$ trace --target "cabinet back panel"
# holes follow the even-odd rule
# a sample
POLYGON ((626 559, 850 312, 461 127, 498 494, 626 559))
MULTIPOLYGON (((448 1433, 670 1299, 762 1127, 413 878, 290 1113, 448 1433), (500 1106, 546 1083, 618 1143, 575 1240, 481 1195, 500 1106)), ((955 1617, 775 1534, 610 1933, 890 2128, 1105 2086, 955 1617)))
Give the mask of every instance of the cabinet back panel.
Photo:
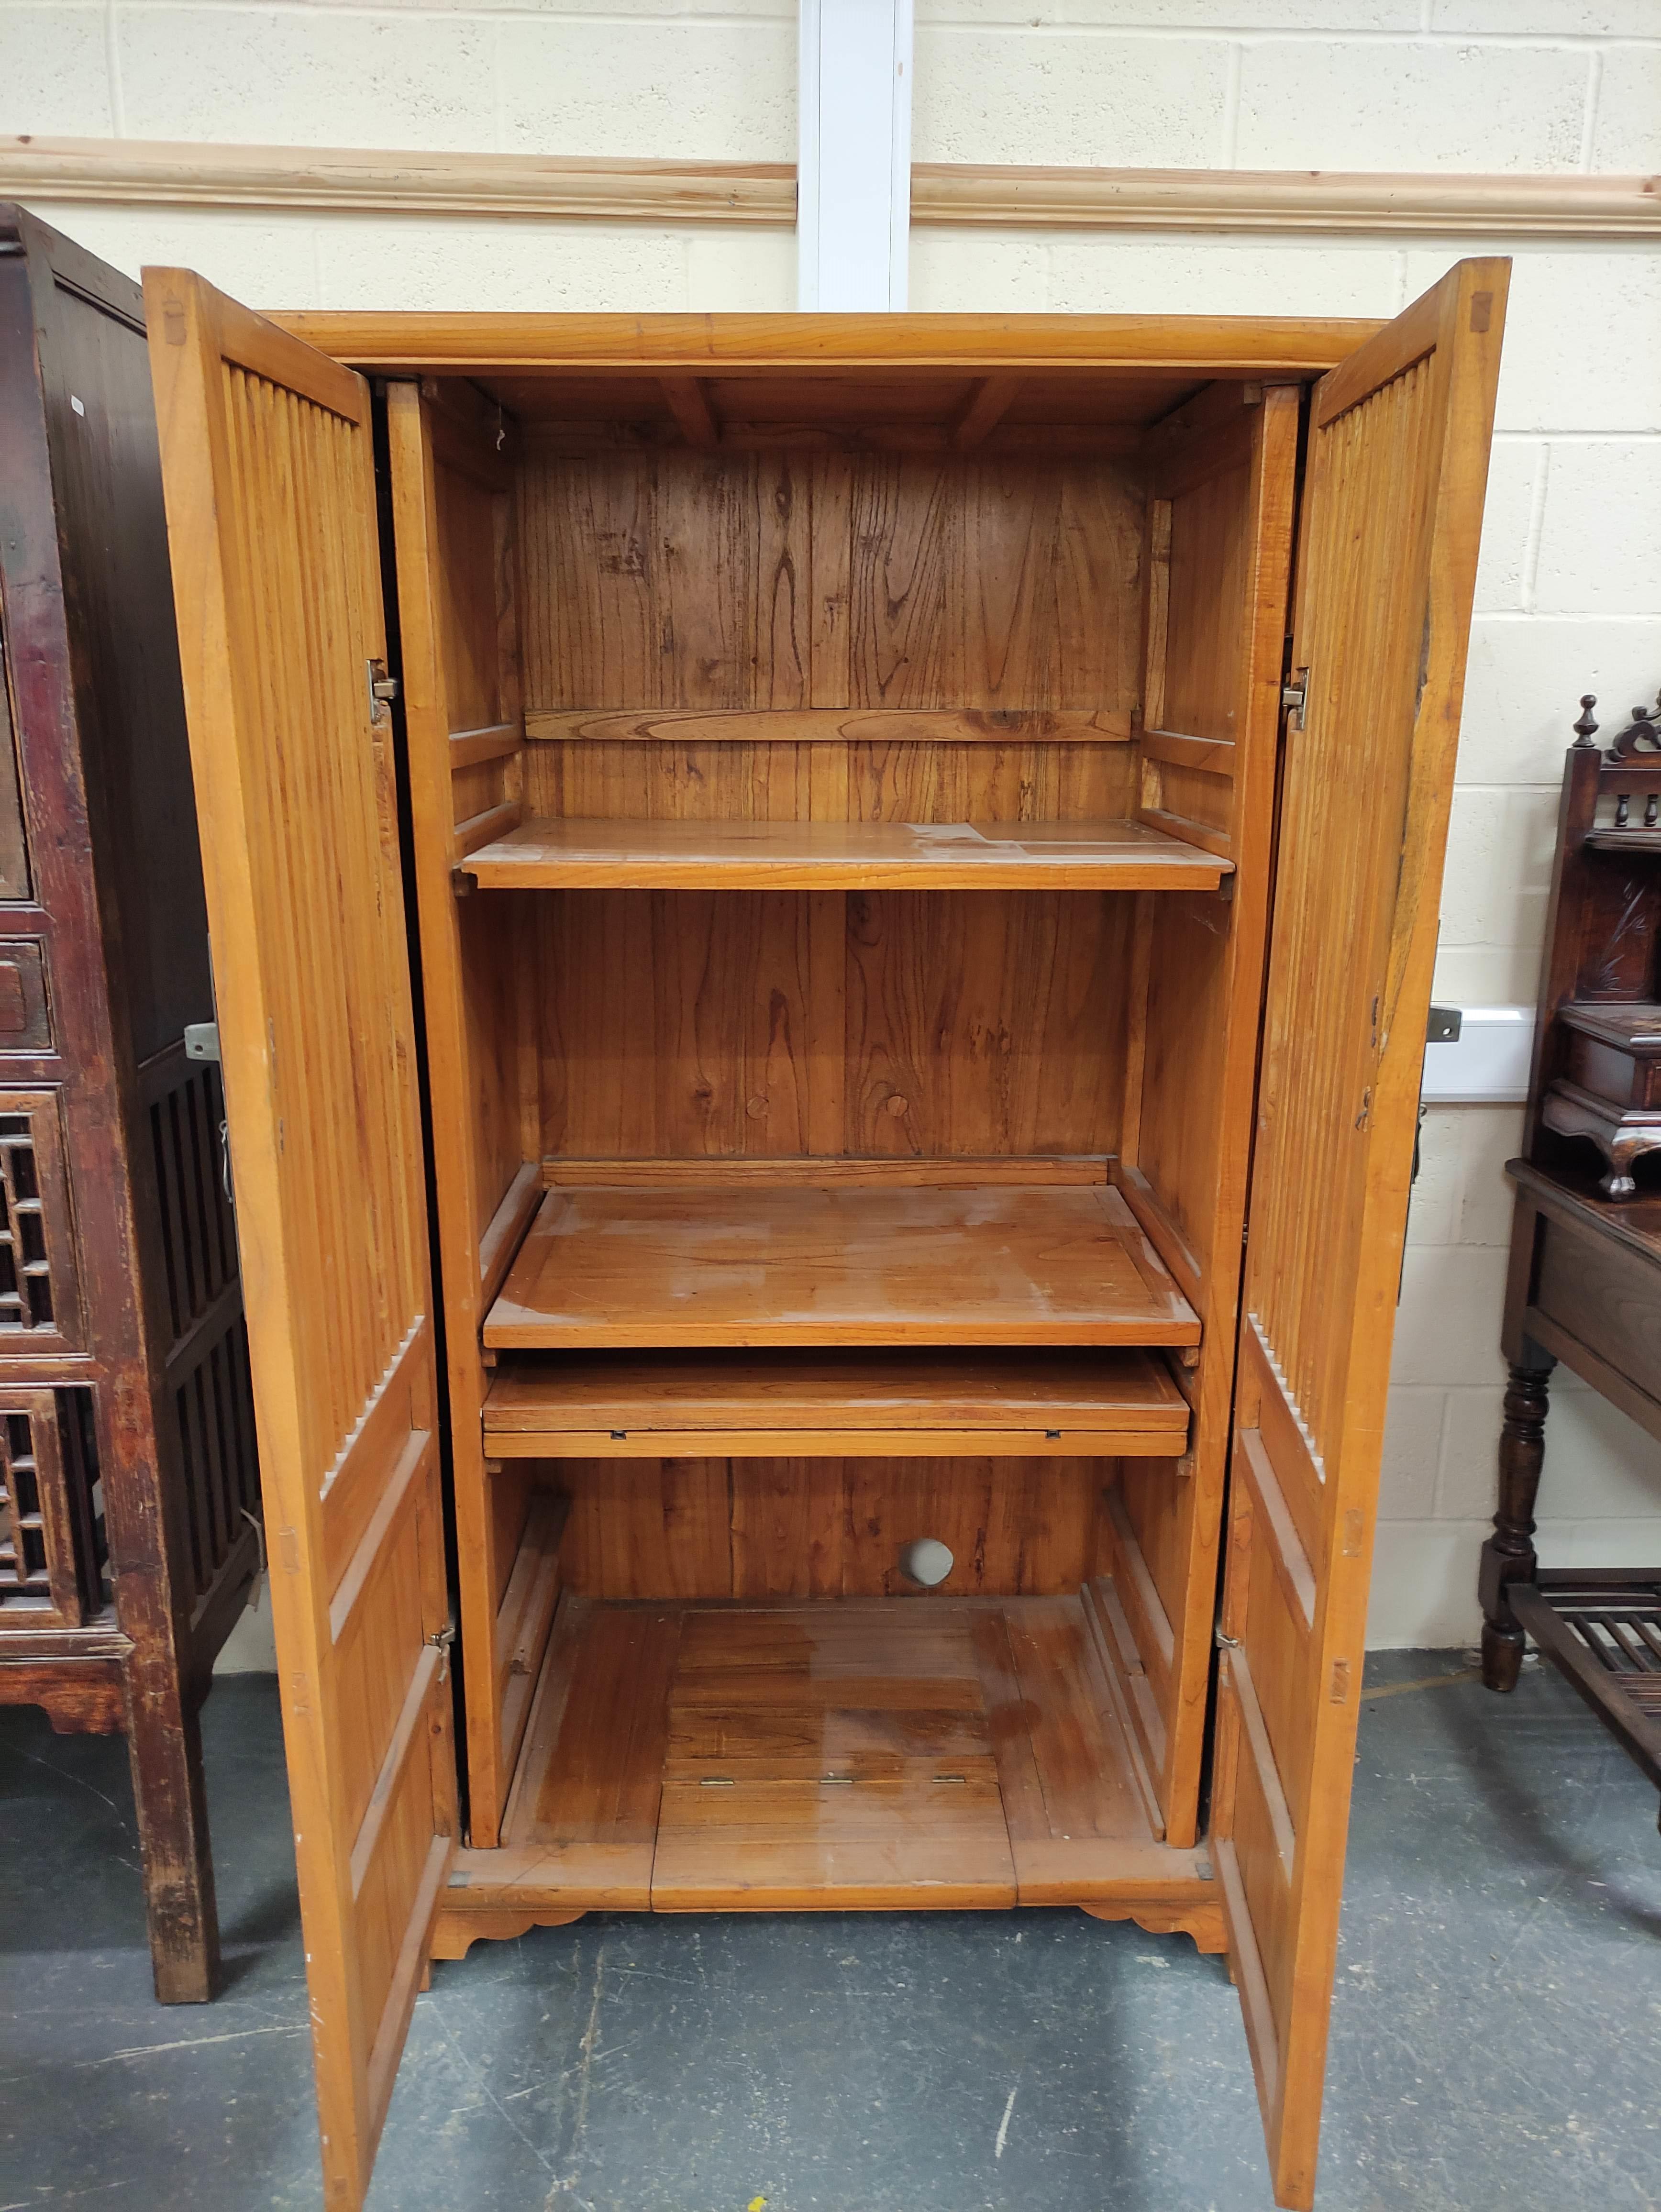
POLYGON ((526 810, 534 816, 595 819, 955 821, 1081 820, 1125 817, 1135 810, 1135 762, 1127 742, 1047 741, 747 741, 735 720, 732 741, 604 738, 532 742, 525 762, 526 810))
POLYGON ((826 708, 1130 710, 1137 696, 1142 498, 1133 473, 1115 459, 1043 460, 821 451, 709 453, 666 447, 532 457, 523 465, 519 498, 526 709, 826 708))
POLYGON ((589 891, 545 895, 535 910, 543 933, 543 1153, 576 1158, 867 1154, 914 1157, 1114 1152, 1120 1131, 1130 901, 1078 892, 798 894, 589 891))
POLYGON ((707 1459, 560 1461, 547 1483, 570 1500, 559 1552, 563 1587, 589 1598, 741 1598, 926 1595, 898 1566, 900 1549, 918 1537, 936 1536, 953 1552, 956 1565, 940 1590, 949 1595, 1058 1595, 1074 1592, 1097 1569, 1100 1498, 1122 1463, 1098 1459, 707 1459))

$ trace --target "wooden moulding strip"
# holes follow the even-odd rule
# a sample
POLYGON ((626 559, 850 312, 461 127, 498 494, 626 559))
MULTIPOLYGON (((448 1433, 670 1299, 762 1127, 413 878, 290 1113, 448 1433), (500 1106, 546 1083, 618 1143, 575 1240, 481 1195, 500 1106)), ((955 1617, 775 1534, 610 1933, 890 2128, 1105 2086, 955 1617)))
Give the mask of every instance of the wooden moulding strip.
MULTIPOLYGON (((1238 749, 1232 740, 1208 740, 1167 731, 1149 729, 1141 734, 1141 757, 1231 778, 1235 775, 1238 749)), ((1188 824, 1184 835, 1191 835, 1193 825, 1188 824)))
MULTIPOLYGON (((473 153, 293 148, 15 135, 0 138, 0 191, 29 200, 533 216, 679 222, 794 223, 796 193, 794 166, 473 153)), ((919 162, 912 167, 910 214, 916 225, 1400 234, 1589 238, 1654 235, 1661 219, 1654 177, 1152 169, 919 162)))
POLYGON ((458 860, 464 860, 481 847, 506 836, 520 826, 523 818, 523 807, 515 801, 493 806, 456 823, 453 832, 453 850, 458 860))
POLYGON ((905 711, 831 708, 670 709, 553 709, 530 708, 525 713, 526 736, 532 740, 682 743, 788 744, 1016 743, 1129 743, 1132 734, 1129 714, 1104 709, 1096 711, 955 709, 905 711))
POLYGON ((1394 234, 1413 232, 1471 237, 1654 235, 1661 227, 1661 198, 1654 176, 1528 176, 1314 171, 1150 170, 1005 165, 915 164, 911 181, 911 220, 916 224, 1017 227, 1394 234))
POLYGON ((539 1670, 547 1647, 561 1587, 559 1544, 569 1510, 569 1501, 560 1494, 546 1492, 533 1495, 515 1560, 496 1618, 495 1661, 502 1718, 501 1729, 504 1769, 511 1771, 519 1750, 539 1670))
POLYGON ((0 191, 34 200, 66 199, 151 205, 248 206, 415 214, 440 213, 666 222, 733 222, 789 225, 795 220, 795 183, 792 166, 472 153, 376 150, 48 137, 18 134, 0 139, 0 191))
POLYGON ((1148 1178, 1138 1169, 1116 1158, 1111 1161, 1111 1179, 1189 1301, 1198 1311, 1204 1304, 1202 1279, 1198 1261, 1159 1200, 1148 1178))
POLYGON ((1151 1695, 1130 1639, 1128 1624, 1123 1625, 1123 1652, 1119 1647, 1118 1624, 1123 1624, 1123 1612, 1119 1610, 1117 1625, 1110 1620, 1107 1601, 1112 1591, 1111 1577, 1099 1577, 1085 1584, 1082 1593, 1084 1618, 1108 1692, 1109 1701, 1119 1725, 1128 1755, 1130 1771, 1155 1837, 1164 1839, 1165 1826, 1141 1723, 1145 1716, 1132 1713, 1132 1692, 1139 1686, 1144 1698, 1151 1695))
POLYGON ((448 743, 448 764, 453 774, 463 769, 512 756, 518 751, 524 738, 515 725, 505 724, 451 733, 448 743))
POLYGON ((1136 1606, 1163 1674, 1169 1674, 1174 1655, 1174 1632, 1116 1484, 1111 1486, 1104 1492, 1104 1503, 1116 1547, 1123 1568, 1125 1583, 1136 1606))
POLYGON ((536 1162, 526 1162, 520 1168, 480 1241, 481 1310, 487 1309, 499 1291, 526 1230, 540 1201, 544 1182, 542 1167, 536 1162))

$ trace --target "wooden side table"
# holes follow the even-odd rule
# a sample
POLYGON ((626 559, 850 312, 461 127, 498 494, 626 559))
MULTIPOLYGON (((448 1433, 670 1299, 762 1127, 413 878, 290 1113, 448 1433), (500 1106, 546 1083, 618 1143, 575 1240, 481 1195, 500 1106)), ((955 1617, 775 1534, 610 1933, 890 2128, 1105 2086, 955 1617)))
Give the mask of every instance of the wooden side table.
POLYGON ((1661 1121, 1648 1111, 1661 915, 1661 736, 1642 709, 1607 755, 1597 749, 1588 696, 1566 768, 1524 1152, 1507 1167, 1517 1190, 1502 1338, 1510 1374, 1499 1454, 1499 1508, 1481 1565, 1483 1680, 1497 1692, 1515 1686, 1526 1637, 1555 1665, 1661 1791, 1661 1568, 1542 1569, 1533 1543, 1551 1372, 1560 1360, 1661 1442, 1661 1176, 1645 1157, 1661 1144, 1661 1121))

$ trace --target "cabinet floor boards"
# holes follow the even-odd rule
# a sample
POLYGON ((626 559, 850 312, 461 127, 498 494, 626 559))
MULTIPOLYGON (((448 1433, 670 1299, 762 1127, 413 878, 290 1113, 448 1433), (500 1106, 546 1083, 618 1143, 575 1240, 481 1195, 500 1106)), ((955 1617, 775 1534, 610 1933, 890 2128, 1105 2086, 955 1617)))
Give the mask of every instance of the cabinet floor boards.
POLYGON ((1151 1826, 1082 1595, 991 1600, 855 1600, 761 1604, 595 1601, 569 1594, 562 1598, 498 1850, 462 1854, 446 1909, 463 1916, 506 1909, 556 1916, 593 1909, 678 1911, 1008 1907, 1019 1903, 1107 1905, 1145 1896, 1203 1906, 1209 1876, 1200 1853, 1167 1849, 1151 1826))

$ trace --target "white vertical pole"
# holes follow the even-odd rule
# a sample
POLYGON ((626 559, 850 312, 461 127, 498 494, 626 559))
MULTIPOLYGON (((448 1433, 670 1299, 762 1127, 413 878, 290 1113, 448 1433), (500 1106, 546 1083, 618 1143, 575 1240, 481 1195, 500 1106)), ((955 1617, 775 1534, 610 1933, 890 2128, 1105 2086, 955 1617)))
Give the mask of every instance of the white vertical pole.
POLYGON ((841 312, 903 310, 907 303, 910 217, 913 0, 800 0, 798 218, 799 307, 841 312))

